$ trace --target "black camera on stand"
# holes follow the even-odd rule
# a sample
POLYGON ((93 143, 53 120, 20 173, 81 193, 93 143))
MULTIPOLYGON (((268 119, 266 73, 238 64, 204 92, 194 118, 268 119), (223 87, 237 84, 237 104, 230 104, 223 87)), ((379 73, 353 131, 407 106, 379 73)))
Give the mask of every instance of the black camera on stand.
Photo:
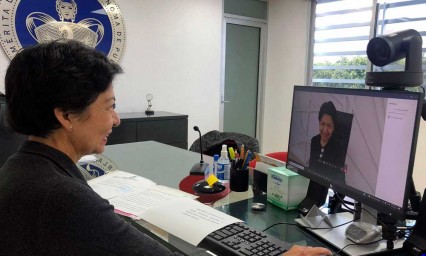
MULTIPOLYGON (((414 87, 423 85, 422 54, 422 37, 416 30, 411 29, 371 38, 367 46, 367 55, 372 64, 382 67, 391 63, 405 58, 405 67, 404 71, 399 71, 367 72, 365 81, 366 85, 374 87, 380 87, 384 90, 403 90, 407 87, 414 87)), ((420 205, 421 198, 415 189, 413 179, 411 182, 411 192, 410 201, 413 211, 419 212, 416 225, 412 233, 403 244, 403 248, 412 255, 421 255, 426 252, 426 220, 425 216, 426 212, 426 201, 424 197, 420 205)), ((387 225, 383 225, 383 239, 388 240, 387 245, 388 249, 393 249, 393 241, 397 238, 395 223, 389 216, 382 216, 381 220, 387 225)), ((423 100, 422 118, 426 121, 426 104, 423 100)))
POLYGON ((405 71, 367 72, 365 82, 369 86, 381 87, 384 89, 403 89, 406 87, 413 87, 423 85, 422 54, 422 37, 416 30, 411 29, 376 37, 370 40, 367 46, 367 55, 372 64, 382 67, 391 63, 405 58, 405 71))

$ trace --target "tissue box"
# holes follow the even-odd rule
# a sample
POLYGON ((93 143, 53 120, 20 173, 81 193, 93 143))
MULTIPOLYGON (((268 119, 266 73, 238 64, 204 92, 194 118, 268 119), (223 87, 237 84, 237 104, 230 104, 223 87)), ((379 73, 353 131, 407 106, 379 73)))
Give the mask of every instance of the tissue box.
POLYGON ((299 203, 305 198, 310 180, 284 167, 272 167, 268 169, 267 192, 267 201, 272 203, 281 208, 285 210, 289 210, 296 209, 299 203))

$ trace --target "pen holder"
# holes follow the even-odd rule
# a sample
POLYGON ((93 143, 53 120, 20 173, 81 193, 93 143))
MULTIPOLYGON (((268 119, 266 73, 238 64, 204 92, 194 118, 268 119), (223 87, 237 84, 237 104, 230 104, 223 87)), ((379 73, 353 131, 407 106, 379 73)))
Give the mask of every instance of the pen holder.
POLYGON ((249 171, 248 169, 240 170, 242 169, 231 168, 230 173, 230 187, 231 191, 242 192, 248 191, 249 171))

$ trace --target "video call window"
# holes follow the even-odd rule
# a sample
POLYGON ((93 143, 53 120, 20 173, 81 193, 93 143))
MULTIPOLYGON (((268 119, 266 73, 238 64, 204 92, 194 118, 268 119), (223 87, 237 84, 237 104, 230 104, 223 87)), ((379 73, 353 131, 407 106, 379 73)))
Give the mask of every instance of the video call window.
POLYGON ((291 128, 289 143, 289 162, 317 177, 337 186, 344 186, 355 189, 393 204, 399 207, 403 207, 406 185, 410 163, 410 159, 415 128, 418 108, 418 95, 404 93, 400 94, 383 92, 379 93, 366 90, 334 90, 333 93, 307 90, 295 90, 293 101, 291 128), (331 102, 335 108, 334 127, 327 132, 322 136, 321 127, 332 120, 330 113, 327 118, 320 119, 321 106, 331 102), (323 148, 318 145, 318 139, 325 141, 327 136, 333 137, 334 148, 331 153, 335 156, 340 154, 335 149, 340 148, 342 156, 335 158, 327 155, 327 145, 323 148))

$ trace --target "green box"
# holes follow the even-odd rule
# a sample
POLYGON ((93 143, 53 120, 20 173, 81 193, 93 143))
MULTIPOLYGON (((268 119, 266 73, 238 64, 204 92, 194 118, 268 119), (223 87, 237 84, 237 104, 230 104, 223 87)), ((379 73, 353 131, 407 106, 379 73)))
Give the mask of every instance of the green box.
POLYGON ((272 167, 268 169, 267 192, 267 201, 285 210, 291 210, 296 209, 299 203, 303 200, 306 195, 309 183, 309 179, 306 178, 284 167, 272 167))

